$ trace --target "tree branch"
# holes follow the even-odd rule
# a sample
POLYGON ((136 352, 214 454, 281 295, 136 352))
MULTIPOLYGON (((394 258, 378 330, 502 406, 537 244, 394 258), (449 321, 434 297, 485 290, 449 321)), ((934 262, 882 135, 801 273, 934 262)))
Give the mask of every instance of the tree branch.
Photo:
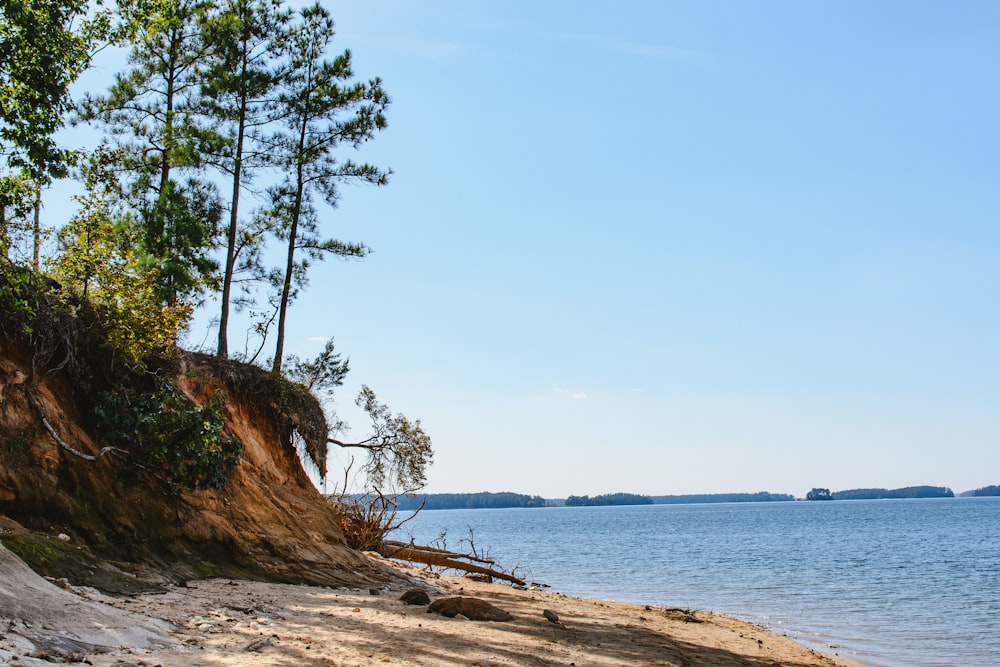
POLYGON ((375 440, 374 436, 363 441, 356 443, 348 443, 332 438, 328 437, 327 442, 330 444, 334 444, 343 448, 360 448, 372 451, 377 451, 382 446, 371 442, 375 440))

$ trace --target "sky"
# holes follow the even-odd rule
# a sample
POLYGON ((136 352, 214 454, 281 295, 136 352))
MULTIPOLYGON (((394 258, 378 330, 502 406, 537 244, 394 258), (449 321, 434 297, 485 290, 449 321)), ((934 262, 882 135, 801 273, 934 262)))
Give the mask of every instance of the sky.
MULTIPOLYGON (((374 250, 365 260, 314 264, 309 286, 290 311, 287 351, 313 357, 331 336, 352 369, 333 406, 359 439, 367 434, 353 398, 364 383, 395 411, 420 420, 435 445, 427 492, 513 491, 553 498, 624 491, 651 495, 767 491, 804 496, 809 489, 939 485, 962 491, 1000 482, 1000 6, 996 2, 827 1, 386 1, 326 2, 337 23, 336 50, 351 49, 358 78, 381 77, 391 98, 388 129, 351 157, 394 170, 388 187, 346 186, 337 210, 324 210, 321 223, 331 237, 364 242, 374 250)), ((206 313, 191 331, 189 346, 213 345, 206 313)), ((330 462, 333 482, 344 462, 340 455, 330 462)), ((240 350, 243 341, 234 329, 229 347, 240 350)))

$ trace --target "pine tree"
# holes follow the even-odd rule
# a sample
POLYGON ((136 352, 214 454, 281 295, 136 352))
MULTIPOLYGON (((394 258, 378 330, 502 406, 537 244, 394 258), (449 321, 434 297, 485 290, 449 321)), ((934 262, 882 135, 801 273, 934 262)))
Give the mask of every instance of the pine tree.
POLYGON ((128 59, 130 69, 117 77, 106 97, 86 97, 81 105, 81 118, 104 124, 115 137, 123 159, 120 165, 132 202, 139 212, 147 267, 159 274, 161 303, 172 306, 197 295, 207 286, 218 266, 208 255, 214 245, 222 209, 213 185, 195 177, 202 166, 201 156, 217 138, 213 133, 202 131, 193 120, 200 92, 199 67, 205 63, 207 48, 200 25, 211 5, 205 0, 164 0, 144 8, 157 8, 147 30, 138 34, 128 59), (177 174, 187 172, 188 178, 182 181, 177 174))
POLYGON ((228 333, 233 284, 239 268, 255 268, 255 252, 265 237, 248 227, 241 233, 239 212, 242 187, 253 178, 254 172, 268 165, 268 153, 260 142, 274 111, 273 96, 280 76, 276 66, 276 41, 285 31, 291 16, 279 0, 228 0, 219 11, 209 17, 203 29, 210 49, 202 86, 202 114, 220 136, 219 151, 207 158, 232 181, 226 242, 226 257, 223 275, 217 353, 222 358, 229 356, 228 333), (246 252, 241 261, 240 252, 246 252))
POLYGON ((305 281, 309 260, 331 255, 343 257, 363 257, 369 251, 364 245, 323 238, 320 233, 318 217, 313 198, 318 193, 329 206, 335 206, 339 196, 338 185, 346 180, 381 185, 387 184, 390 172, 370 165, 338 160, 337 151, 343 144, 358 148, 387 126, 384 112, 390 101, 379 79, 352 83, 351 53, 346 51, 332 60, 326 58, 325 53, 335 34, 333 21, 326 10, 317 3, 302 10, 298 21, 284 37, 285 52, 289 59, 289 70, 283 81, 279 98, 283 131, 276 136, 273 150, 286 174, 284 182, 272 189, 271 216, 281 224, 281 235, 286 244, 286 262, 281 277, 276 346, 272 370, 281 373, 288 307, 295 292, 305 281), (295 257, 300 249, 306 257, 295 257))

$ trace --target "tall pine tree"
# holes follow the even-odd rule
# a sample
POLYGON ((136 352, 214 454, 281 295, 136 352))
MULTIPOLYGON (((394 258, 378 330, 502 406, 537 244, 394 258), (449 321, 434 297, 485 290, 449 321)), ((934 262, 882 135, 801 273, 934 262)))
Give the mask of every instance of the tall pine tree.
POLYGON ((336 206, 341 182, 352 181, 381 185, 387 184, 390 171, 338 158, 338 150, 345 146, 359 148, 386 127, 385 110, 390 101, 379 79, 352 83, 351 53, 347 51, 329 61, 325 54, 335 34, 333 21, 328 12, 317 3, 302 10, 299 19, 284 38, 285 51, 289 60, 289 71, 283 80, 280 101, 282 131, 276 134, 273 151, 286 175, 285 180, 272 190, 271 215, 280 222, 281 233, 286 245, 286 262, 281 276, 276 345, 272 371, 277 374, 282 368, 288 307, 296 289, 304 283, 309 260, 328 256, 361 257, 368 253, 365 245, 323 238, 314 199, 317 194, 331 207, 336 206))
POLYGON ((163 304, 173 305, 197 295, 210 283, 218 266, 210 257, 223 208, 213 185, 196 177, 202 165, 201 156, 216 139, 214 133, 202 131, 193 120, 201 90, 199 70, 204 65, 208 48, 200 24, 212 5, 206 0, 163 0, 143 7, 156 9, 148 24, 148 29, 136 36, 128 61, 131 68, 117 77, 106 97, 86 97, 81 105, 81 118, 105 124, 115 138, 123 160, 120 166, 133 204, 140 213, 143 244, 148 266, 160 276, 160 297, 163 304))
POLYGON ((276 62, 277 40, 286 30, 292 14, 283 8, 281 0, 230 0, 209 17, 203 28, 210 51, 202 83, 202 113, 220 137, 219 151, 207 157, 232 183, 226 239, 226 256, 223 274, 217 353, 223 359, 229 355, 228 336, 233 285, 241 263, 244 268, 254 267, 255 248, 265 239, 256 229, 240 227, 240 203, 243 186, 250 182, 256 171, 270 164, 269 153, 261 140, 274 112, 274 93, 280 77, 276 62))

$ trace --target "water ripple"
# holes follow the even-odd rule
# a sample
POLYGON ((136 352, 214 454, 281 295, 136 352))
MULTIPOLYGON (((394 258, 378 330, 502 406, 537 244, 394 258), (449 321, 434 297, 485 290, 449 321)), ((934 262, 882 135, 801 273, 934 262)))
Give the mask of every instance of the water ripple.
POLYGON ((445 510, 424 512, 406 527, 418 542, 430 542, 446 527, 454 548, 473 526, 477 546, 487 546, 500 563, 530 565, 528 575, 564 593, 650 604, 691 607, 720 612, 762 624, 810 646, 848 656, 876 667, 1000 666, 1000 499, 964 498, 927 500, 784 503, 493 510, 445 510))

